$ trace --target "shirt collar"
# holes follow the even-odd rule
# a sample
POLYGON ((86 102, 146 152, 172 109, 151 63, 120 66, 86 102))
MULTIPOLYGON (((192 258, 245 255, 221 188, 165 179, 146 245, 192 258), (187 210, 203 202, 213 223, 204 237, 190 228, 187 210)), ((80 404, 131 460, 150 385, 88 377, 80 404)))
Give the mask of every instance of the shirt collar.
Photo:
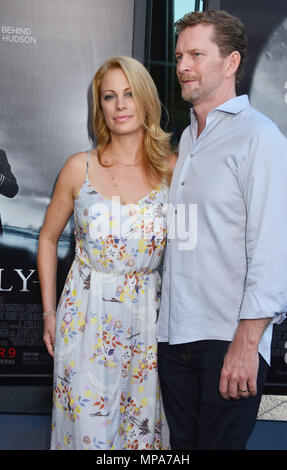
MULTIPOLYGON (((248 107, 249 107, 249 100, 248 95, 240 95, 242 96, 237 96, 225 102, 217 107, 211 111, 209 112, 211 113, 215 111, 220 111, 232 114, 237 114, 248 107)), ((190 109, 191 116, 194 115, 193 108, 190 109)))
POLYGON ((221 111, 233 114, 237 114, 248 107, 249 107, 249 99, 247 95, 240 95, 242 96, 237 96, 227 101, 221 105, 214 109, 221 111))

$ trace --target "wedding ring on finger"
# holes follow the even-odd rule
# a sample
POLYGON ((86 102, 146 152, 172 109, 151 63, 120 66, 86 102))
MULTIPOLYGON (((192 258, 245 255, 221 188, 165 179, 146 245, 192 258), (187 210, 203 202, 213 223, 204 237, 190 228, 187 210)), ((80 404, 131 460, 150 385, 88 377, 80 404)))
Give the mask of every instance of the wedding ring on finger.
POLYGON ((238 389, 240 393, 249 393, 249 392, 248 388, 244 389, 239 389, 241 388, 238 389))

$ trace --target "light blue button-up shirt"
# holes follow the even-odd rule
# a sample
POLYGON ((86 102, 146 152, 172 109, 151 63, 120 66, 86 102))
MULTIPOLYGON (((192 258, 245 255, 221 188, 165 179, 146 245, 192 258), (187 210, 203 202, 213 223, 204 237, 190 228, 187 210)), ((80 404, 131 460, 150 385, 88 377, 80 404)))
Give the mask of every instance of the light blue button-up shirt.
POLYGON ((259 351, 269 363, 273 324, 284 319, 287 308, 287 140, 272 121, 251 107, 246 94, 229 100, 209 113, 204 131, 197 137, 197 122, 195 114, 191 110, 191 124, 183 133, 179 147, 179 155, 170 189, 169 203, 170 211, 169 237, 164 262, 162 286, 162 298, 158 324, 158 341, 176 344, 209 339, 232 340, 240 319, 273 318, 260 340, 259 351))

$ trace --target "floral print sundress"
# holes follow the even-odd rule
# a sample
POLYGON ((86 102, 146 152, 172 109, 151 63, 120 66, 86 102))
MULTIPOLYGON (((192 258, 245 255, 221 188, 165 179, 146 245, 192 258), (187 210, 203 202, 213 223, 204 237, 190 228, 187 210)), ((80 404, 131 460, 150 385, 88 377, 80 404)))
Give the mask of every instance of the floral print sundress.
POLYGON ((163 183, 142 199, 133 204, 121 205, 117 199, 104 197, 90 184, 88 172, 89 156, 88 152, 86 178, 74 201, 75 236, 76 244, 75 258, 70 269, 57 309, 56 338, 54 361, 54 377, 51 449, 68 450, 113 450, 129 449, 133 450, 152 449, 156 450, 169 449, 169 433, 163 409, 158 379, 156 329, 160 298, 161 279, 157 269, 161 260, 166 240, 167 230, 166 226, 167 186, 163 183))

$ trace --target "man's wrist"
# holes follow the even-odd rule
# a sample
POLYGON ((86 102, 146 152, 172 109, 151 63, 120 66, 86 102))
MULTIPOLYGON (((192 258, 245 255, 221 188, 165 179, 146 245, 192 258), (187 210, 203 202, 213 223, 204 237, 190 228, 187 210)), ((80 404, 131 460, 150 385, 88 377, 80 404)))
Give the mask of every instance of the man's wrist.
POLYGON ((239 324, 232 343, 237 344, 245 350, 252 352, 258 351, 258 347, 262 336, 265 330, 269 324, 271 320, 270 318, 265 318, 261 319, 244 319, 240 320, 239 324))

